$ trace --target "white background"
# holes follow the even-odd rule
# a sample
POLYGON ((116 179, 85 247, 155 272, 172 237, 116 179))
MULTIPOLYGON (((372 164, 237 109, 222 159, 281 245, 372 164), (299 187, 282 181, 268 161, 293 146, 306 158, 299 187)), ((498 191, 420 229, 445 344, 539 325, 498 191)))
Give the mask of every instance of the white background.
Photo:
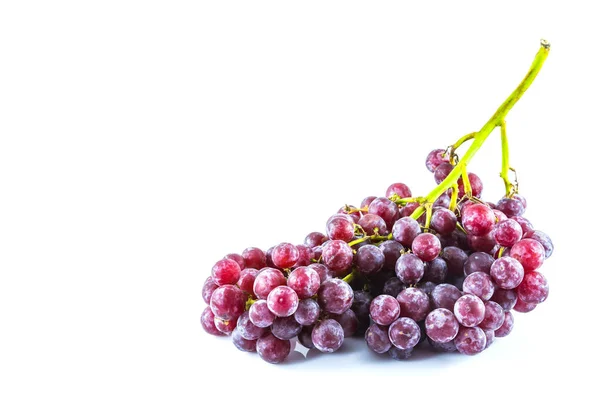
MULTIPOLYGON (((593 386, 598 355, 597 156, 600 29, 590 1, 471 2, 451 1, 436 2, 274 1, 105 1, 3 2, 0 8, 0 398, 5 399, 146 399, 241 398, 285 397, 319 398, 330 390, 334 398, 368 396, 401 398, 413 392, 425 398, 564 395, 580 399, 593 386), (552 42, 552 51, 536 82, 507 118, 512 164, 518 168, 522 194, 530 201, 526 216, 553 238, 557 251, 542 269, 551 284, 550 299, 531 314, 517 316, 513 333, 476 357, 425 354, 403 363, 371 355, 361 340, 351 341, 336 355, 294 354, 288 363, 276 367, 235 349, 229 340, 205 335, 199 323, 202 284, 215 260, 249 246, 269 247, 282 241, 301 242, 308 231, 323 230, 326 219, 344 203, 358 204, 367 195, 382 195, 390 182, 405 182, 421 196, 434 187, 424 157, 432 148, 447 146, 463 134, 479 129, 526 73, 542 36, 552 42)), ((501 195, 499 139, 494 133, 471 165, 485 182, 484 198, 496 201, 501 195)))

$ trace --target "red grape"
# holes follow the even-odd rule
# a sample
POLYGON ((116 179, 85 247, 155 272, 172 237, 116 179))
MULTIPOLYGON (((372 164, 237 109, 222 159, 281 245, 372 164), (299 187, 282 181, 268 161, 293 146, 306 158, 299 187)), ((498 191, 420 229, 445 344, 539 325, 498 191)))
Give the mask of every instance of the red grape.
POLYGON ((494 294, 490 300, 498 303, 502 307, 504 311, 508 311, 512 310, 515 305, 517 301, 517 295, 516 290, 512 289, 511 290, 507 290, 499 288, 496 288, 494 294))
POLYGON ((239 281, 238 279, 237 285, 239 288, 248 294, 254 296, 253 285, 254 287, 254 282, 256 277, 259 273, 259 271, 255 269, 245 269, 241 271, 239 281))
POLYGON ((431 261, 439 255, 441 250, 441 244, 438 238, 434 235, 430 233, 421 233, 413 240, 412 247, 413 253, 422 260, 426 262, 431 261))
POLYGON ((454 313, 459 323, 466 327, 473 327, 481 323, 484 318, 485 312, 485 306, 481 299, 471 294, 467 294, 460 297, 456 302, 454 306, 454 313))
POLYGON ((235 347, 242 351, 249 352, 256 352, 256 346, 257 340, 249 340, 243 337, 238 329, 236 327, 231 334, 233 345, 234 343, 235 347))
POLYGON ((269 309, 266 300, 258 300, 251 305, 249 309, 249 318, 252 323, 258 327, 265 328, 271 326, 274 321, 276 317, 269 309))
POLYGON ((494 285, 491 276, 483 272, 474 272, 466 277, 463 283, 463 291, 468 294, 472 294, 478 297, 483 300, 489 300, 492 296, 494 292, 494 285))
POLYGON ((367 275, 376 273, 381 270, 383 266, 385 261, 385 257, 382 251, 376 246, 367 244, 359 248, 357 252, 356 261, 356 265, 358 270, 362 273, 367 275))
POLYGON ((312 248, 322 245, 324 242, 328 240, 327 236, 325 234, 318 232, 312 232, 307 235, 304 241, 304 244, 309 247, 312 248))
POLYGON ((522 202, 516 199, 506 198, 502 198, 497 205, 497 209, 502 212, 508 217, 519 216, 523 214, 525 210, 522 202))
POLYGON ((456 215, 451 211, 446 208, 438 208, 433 211, 431 219, 431 228, 437 232, 442 235, 447 235, 452 233, 456 227, 457 219, 456 215))
POLYGON ((318 294, 318 298, 319 304, 324 311, 335 314, 342 314, 352 306, 353 298, 353 291, 349 284, 340 279, 334 278, 323 283, 320 288, 318 294))
POLYGON ((439 343, 446 343, 452 341, 457 335, 459 328, 459 324, 452 312, 443 308, 439 308, 430 312, 425 319, 426 332, 428 337, 439 343))
POLYGON ((539 304, 543 302, 547 299, 549 291, 549 286, 545 277, 540 272, 531 272, 526 274, 522 282, 517 289, 518 298, 522 301, 528 303, 539 304))
POLYGON ((206 304, 210 304, 210 299, 215 289, 219 286, 213 281, 212 277, 209 276, 206 280, 203 286, 202 291, 202 297, 206 304))
POLYGON ((351 248, 346 242, 339 240, 331 240, 324 245, 322 257, 324 264, 335 274, 348 270, 351 266, 353 259, 353 253, 351 248))
POLYGON ((473 355, 479 353, 485 349, 486 345, 486 335, 484 331, 480 328, 476 327, 461 327, 456 338, 454 342, 458 351, 463 354, 468 355, 473 355))
POLYGON ((524 275, 524 270, 522 265, 516 259, 504 256, 494 261, 490 270, 490 274, 498 286, 503 289, 512 289, 518 286, 522 282, 524 275))
POLYGON ((485 235, 491 232, 495 222, 495 217, 493 211, 487 205, 479 204, 474 204, 462 210, 461 222, 463 227, 468 234, 476 236, 480 236, 485 235))
POLYGON ((480 252, 473 252, 464 263, 464 273, 466 277, 474 272, 483 272, 489 274, 490 272, 491 266, 495 259, 490 255, 486 253, 480 252))
POLYGON ((221 286, 229 284, 235 284, 239 279, 241 270, 239 265, 234 261, 228 259, 224 259, 217 262, 212 268, 211 276, 213 280, 217 285, 221 286))
POLYGON ((494 226, 493 232, 493 236, 496 242, 501 246, 507 247, 511 247, 521 239, 523 232, 521 226, 515 221, 511 219, 509 219, 500 222, 494 226))
POLYGON ((285 285, 286 281, 285 277, 281 271, 273 268, 267 268, 259 272, 255 279, 253 288, 254 292, 259 299, 266 299, 269 294, 274 288, 278 286, 285 285))
POLYGON ((442 149, 434 149, 427 155, 425 164, 427 168, 430 172, 434 172, 439 165, 448 161, 448 155, 444 155, 445 151, 442 149))
POLYGON ((212 295, 210 305, 213 314, 223 320, 230 320, 236 318, 241 315, 244 311, 247 297, 241 289, 233 285, 224 285, 215 290, 212 295))
POLYGON ((289 340, 283 340, 276 338, 273 334, 269 333, 259 338, 256 344, 256 350, 261 358, 269 363, 276 364, 283 362, 289 354, 291 349, 291 344, 289 340))
POLYGON ((243 260, 244 258, 245 268, 249 268, 260 269, 266 267, 266 258, 265 253, 260 249, 251 247, 244 250, 242 254, 243 260))
POLYGON ((424 276, 425 265, 422 260, 415 255, 410 253, 406 253, 401 256, 398 260, 396 264, 396 275, 403 283, 407 284, 416 284, 424 276))
POLYGON ((456 302, 462 295, 459 289, 452 285, 447 283, 443 283, 438 285, 434 289, 431 294, 432 303, 435 308, 442 308, 447 309, 453 311, 456 302))
POLYGON ((250 312, 246 311, 238 318, 237 323, 237 329, 243 338, 249 340, 255 340, 261 337, 265 331, 265 329, 257 326, 250 320, 249 313, 250 312))
POLYGON ((320 286, 321 281, 318 273, 313 268, 307 267, 298 267, 291 272, 288 278, 287 285, 295 291, 300 299, 305 299, 311 297, 316 294, 320 286))
POLYGON ((322 352, 329 353, 337 351, 342 345, 344 338, 344 332, 342 326, 336 321, 332 319, 326 319, 316 324, 312 332, 312 341, 316 349, 322 352))
POLYGON ((536 230, 528 232, 524 235, 525 238, 529 238, 538 241, 544 247, 545 251, 545 257, 548 258, 553 254, 554 246, 549 236, 541 231, 536 230))
POLYGON ((201 325, 206 332, 212 335, 217 336, 221 336, 224 334, 219 331, 215 325, 215 317, 210 307, 206 307, 203 311, 200 319, 201 325))
POLYGON ((297 309, 295 313, 294 312, 294 317, 299 324, 306 326, 312 325, 316 323, 319 317, 320 313, 320 308, 316 300, 308 298, 300 301, 297 309))
POLYGON ((388 335, 388 327, 383 327, 373 324, 367 330, 365 334, 365 339, 368 347, 373 351, 380 354, 386 353, 392 346, 391 342, 388 335))
POLYGON ((389 295, 381 295, 374 298, 370 305, 370 315, 374 322, 381 326, 385 326, 389 325, 399 317, 400 313, 400 305, 396 299, 389 295))
POLYGON ((504 337, 506 336, 512 331, 514 323, 514 318, 511 312, 507 311, 506 313, 505 311, 505 318, 503 324, 496 330, 495 331, 495 337, 504 337))
POLYGON ((541 243, 533 239, 523 239, 513 245, 510 251, 510 256, 520 262, 525 271, 534 271, 542 265, 545 259, 545 250, 541 243))
POLYGON ((394 223, 392 231, 392 234, 395 240, 399 242, 403 245, 409 247, 411 246, 414 239, 421 233, 421 229, 418 222, 412 218, 408 217, 403 217, 394 223))
POLYGON ((386 223, 379 215, 371 214, 364 214, 358 223, 368 235, 373 235, 376 233, 380 235, 387 235, 388 231, 386 223))
POLYGON ((404 317, 397 320, 391 324, 388 331, 388 335, 391 343, 396 347, 404 350, 412 348, 418 344, 421 337, 421 332, 419 327, 415 321, 410 318, 404 317))
POLYGON ((297 310, 299 299, 297 293, 291 288, 287 286, 278 286, 271 291, 267 298, 267 305, 272 313, 279 317, 287 317, 292 315, 297 310))
POLYGON ((357 331, 359 322, 357 317, 353 310, 349 309, 342 314, 337 315, 335 314, 331 315, 331 318, 335 320, 340 324, 342 328, 344 333, 344 337, 350 337, 354 335, 357 331))
POLYGON ((393 194, 397 194, 400 198, 408 198, 412 197, 412 193, 408 186, 402 183, 395 183, 391 185, 390 185, 386 191, 386 197, 390 198, 393 194))
POLYGON ((537 307, 537 304, 533 303, 527 303, 517 298, 517 302, 514 307, 514 310, 523 313, 527 313, 533 310, 537 307))
POLYGON ((288 340, 292 339, 298 335, 302 329, 302 325, 297 322, 293 316, 287 316, 289 317, 276 318, 271 327, 271 331, 273 335, 279 339, 284 340, 288 340))
POLYGON ((485 313, 483 321, 479 325, 482 329, 487 330, 495 330, 499 328, 503 324, 505 316, 503 308, 497 303, 492 301, 485 302, 485 313))
POLYGON ((290 268, 295 265, 299 258, 299 252, 296 246, 289 243, 281 243, 274 248, 271 256, 273 262, 276 267, 284 269, 285 268, 290 268))
POLYGON ((418 322, 424 320, 430 309, 429 297, 427 295, 423 290, 416 288, 410 287, 405 289, 397 296, 397 300, 400 305, 401 312, 400 317, 408 317, 418 322))

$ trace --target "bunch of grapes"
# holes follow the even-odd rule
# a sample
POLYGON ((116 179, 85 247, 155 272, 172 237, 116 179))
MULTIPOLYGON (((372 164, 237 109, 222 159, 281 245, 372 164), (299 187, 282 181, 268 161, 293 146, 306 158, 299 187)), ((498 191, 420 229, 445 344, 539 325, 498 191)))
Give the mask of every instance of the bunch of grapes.
MULTIPOLYGON (((467 186, 462 180, 457 183, 456 204, 452 204, 452 193, 444 193, 418 219, 413 217, 420 205, 406 184, 396 183, 387 188, 385 197, 369 196, 362 201, 360 207, 344 206, 326 222, 325 233, 314 232, 307 235, 303 244, 281 243, 265 251, 251 247, 238 254, 230 254, 216 263, 202 290, 204 301, 209 305, 202 314, 201 323, 206 331, 214 335, 230 335, 235 346, 242 351, 255 351, 267 362, 280 363, 289 355, 294 339, 305 347, 327 353, 338 351, 347 336, 364 335, 368 348, 377 353, 387 353, 395 359, 407 359, 421 342, 437 351, 455 351, 469 355, 477 354, 491 345, 495 338, 509 335, 514 323, 511 311, 530 312, 547 299, 549 288, 546 279, 538 270, 553 251, 552 240, 523 216, 527 206, 526 198, 516 193, 493 204, 480 200, 483 185, 477 174, 469 173, 467 186)), ((454 167, 444 150, 438 149, 427 155, 426 165, 439 184, 454 167)))

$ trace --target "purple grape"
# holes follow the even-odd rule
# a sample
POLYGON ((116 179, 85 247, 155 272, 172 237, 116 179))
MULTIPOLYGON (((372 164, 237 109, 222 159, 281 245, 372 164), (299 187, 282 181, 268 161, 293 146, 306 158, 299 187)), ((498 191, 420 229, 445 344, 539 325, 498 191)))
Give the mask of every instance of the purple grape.
POLYGON ((259 272, 255 279, 253 289, 254 292, 259 299, 267 299, 267 297, 275 287, 287 284, 285 277, 281 271, 273 268, 266 268, 259 272))
POLYGON ((389 325, 399 317, 401 309, 399 303, 394 297, 387 295, 381 295, 374 298, 370 306, 370 315, 374 322, 381 326, 385 326, 389 325))
POLYGON ((265 330, 264 328, 259 327, 252 323, 249 316, 249 312, 246 311, 238 318, 237 323, 237 329, 242 337, 247 340, 256 340, 264 334, 265 330))
POLYGON ((512 331, 514 324, 514 318, 511 312, 509 311, 505 313, 505 318, 503 323, 500 328, 498 328, 495 332, 495 337, 504 337, 508 335, 512 331))
POLYGON ((473 327, 481 323, 485 315, 485 306, 481 299, 471 294, 467 294, 460 297, 456 302, 454 306, 454 313, 459 323, 466 327, 473 327))
POLYGON ((340 324, 342 328, 344 333, 344 337, 351 337, 357 332, 359 323, 358 319, 356 315, 352 309, 350 309, 339 315, 332 315, 331 318, 335 320, 340 324))
POLYGON ((346 242, 339 240, 332 240, 324 244, 322 258, 325 265, 335 274, 348 270, 352 264, 354 255, 351 248, 346 242))
POLYGON ((424 276, 425 265, 421 259, 415 255, 410 253, 406 253, 401 256, 398 260, 396 264, 396 274, 399 279, 404 283, 408 285, 411 284, 416 284, 424 276))
POLYGON ((369 196, 365 198, 364 198, 361 203, 361 209, 363 209, 368 208, 371 203, 378 197, 374 196, 369 196))
POLYGON ((314 348, 314 344, 312 341, 312 336, 313 326, 304 326, 301 331, 297 338, 299 343, 303 346, 309 349, 310 349, 314 348))
POLYGON ((463 275, 465 261, 469 258, 465 251, 457 247, 453 246, 449 246, 444 248, 439 256, 446 261, 448 269, 449 274, 454 275, 463 275))
POLYGON ((254 283, 256 277, 259 273, 259 271, 255 269, 245 269, 240 272, 240 277, 236 285, 247 294, 250 295, 255 296, 253 289, 254 283))
POLYGON ((452 233, 456 228, 457 218, 453 212, 446 208, 438 208, 432 213, 431 224, 431 228, 441 235, 448 235, 452 233))
POLYGON ((369 204, 368 211, 369 214, 375 214, 380 216, 386 223, 388 229, 392 227, 394 223, 399 217, 399 213, 398 206, 387 198, 385 197, 378 197, 369 204))
POLYGON ((227 255, 223 258, 226 259, 231 260, 235 262, 240 266, 241 270, 247 269, 246 268, 246 266, 244 258, 240 255, 235 253, 231 253, 227 255))
POLYGON ((445 155, 445 151, 442 149, 434 149, 427 155, 425 164, 427 168, 430 172, 434 172, 439 165, 448 161, 448 155, 445 155))
POLYGON ((432 340, 431 338, 427 337, 427 339, 432 348, 435 352, 446 353, 454 352, 457 351, 454 341, 451 341, 447 343, 439 343, 432 340))
POLYGON ((214 315, 219 318, 225 320, 231 320, 240 316, 245 310, 245 305, 247 297, 242 290, 233 285, 225 285, 216 289, 213 293, 211 297, 210 307, 214 315))
POLYGON ((468 246, 474 251, 480 252, 493 253, 495 249, 496 243, 491 233, 480 236, 468 235, 467 240, 468 246))
POLYGON ((318 232, 312 232, 307 235, 304 241, 304 244, 309 247, 312 248, 322 245, 324 242, 328 240, 328 238, 325 234, 318 232))
POLYGON ((310 264, 314 254, 312 248, 310 248, 304 245, 301 244, 296 246, 297 249, 299 253, 299 256, 297 261, 294 266, 294 268, 299 267, 304 267, 309 265, 310 264))
POLYGON ((246 268, 261 269, 267 266, 266 263, 266 255, 262 250, 258 248, 251 247, 243 250, 242 257, 246 268))
POLYGON ((367 330, 365 334, 365 339, 368 347, 373 351, 380 354, 386 353, 392 346, 391 342, 388 335, 388 327, 383 327, 373 324, 367 330))
POLYGON ((438 285, 432 292, 431 297, 434 308, 443 308, 452 311, 454 310, 454 306, 456 302, 462 295, 459 289, 454 286, 450 284, 443 283, 438 285))
POLYGON ((419 283, 418 288, 422 290, 423 292, 427 294, 428 297, 430 297, 433 290, 438 286, 435 283, 427 281, 423 282, 423 281, 419 283))
POLYGON ((405 287, 403 283, 396 277, 392 277, 387 280, 386 281, 383 287, 383 294, 389 295, 395 298, 405 287))
POLYGON ((492 301, 485 302, 485 313, 484 318, 479 325, 479 327, 485 330, 490 330, 494 331, 499 328, 503 324, 505 316, 503 308, 497 303, 492 301))
POLYGON ((336 321, 332 319, 326 319, 316 324, 313 329, 311 338, 315 348, 322 352, 329 353, 337 351, 343 343, 344 337, 344 332, 342 326, 336 321))
POLYGON ((405 289, 397 296, 397 300, 400 305, 401 312, 400 317, 408 317, 418 322, 424 320, 430 309, 429 298, 425 292, 417 288, 410 287, 405 289))
POLYGON ((401 218, 393 224, 392 232, 393 238, 404 246, 409 247, 411 246, 414 239, 421 233, 421 229, 417 221, 410 217, 406 216, 406 217, 401 218))
POLYGON ((320 279, 320 283, 322 283, 329 279, 331 279, 333 276, 330 271, 324 264, 315 263, 308 265, 308 268, 310 268, 314 270, 318 273, 320 279))
POLYGON ((400 349, 394 346, 392 346, 388 352, 391 358, 398 361, 402 361, 407 359, 411 357, 413 353, 414 347, 413 348, 405 349, 400 349))
POLYGON ((443 283, 445 280, 448 273, 448 269, 446 261, 440 257, 436 257, 436 258, 429 262, 425 263, 425 268, 424 273, 423 280, 430 281, 436 283, 443 283))
POLYGON ((206 307, 203 311, 200 319, 201 325, 206 332, 212 335, 217 336, 223 336, 223 333, 216 328, 215 323, 215 317, 210 307, 206 307))
POLYGON ((527 232, 523 237, 531 239, 538 241, 544 247, 545 251, 545 258, 549 258, 552 254, 554 249, 554 246, 549 236, 543 232, 538 230, 527 232))
POLYGON ((425 321, 427 336, 436 342, 441 343, 446 343, 452 341, 457 335, 459 328, 459 324, 452 312, 443 308, 439 308, 430 312, 426 318, 425 321))
POLYGON ((391 324, 388 331, 388 335, 391 343, 396 347, 404 350, 412 348, 419 343, 421 336, 421 331, 415 320, 404 317, 397 320, 391 324))
POLYGON ((512 289, 513 290, 507 290, 499 288, 496 288, 494 294, 490 300, 496 302, 502 307, 505 312, 512 310, 515 305, 517 301, 517 295, 516 290, 512 289))
POLYGON ((385 221, 379 215, 371 214, 364 214, 358 222, 358 223, 368 235, 373 235, 376 233, 379 235, 387 235, 388 229, 385 221))
POLYGON ((273 334, 269 333, 259 338, 256 344, 256 350, 261 358, 269 363, 276 364, 283 362, 289 354, 291 350, 291 344, 289 340, 283 340, 276 338, 273 334))
POLYGON ((500 211, 504 213, 508 217, 519 216, 523 214, 525 210, 522 202, 516 199, 506 198, 502 198, 498 203, 496 208, 500 211))
MULTIPOLYGON (((483 190, 483 184, 480 178, 474 173, 469 172, 467 175, 470 183, 472 194, 475 197, 480 198, 483 190)), ((461 178, 458 182, 458 197, 461 198, 465 196, 464 183, 461 178)))
POLYGON ((295 337, 301 332, 302 326, 295 320, 294 316, 287 316, 289 317, 276 318, 271 328, 271 331, 274 336, 282 340, 289 340, 295 337))
POLYGON ((334 314, 342 314, 352 306, 353 300, 353 291, 349 284, 340 279, 334 278, 323 283, 320 288, 318 294, 318 298, 319 304, 323 311, 334 314))
POLYGON ((489 300, 492 296, 494 292, 494 285, 491 276, 483 272, 474 272, 466 277, 463 283, 463 291, 468 294, 472 294, 478 297, 483 300, 489 300))
POLYGON ((485 349, 486 349, 491 346, 495 339, 495 334, 494 330, 486 329, 484 329, 484 332, 486 336, 486 344, 485 349))
POLYGON ((386 269, 394 270, 396 263, 400 256, 404 248, 400 243, 394 240, 383 241, 379 246, 379 248, 383 253, 385 258, 384 267, 386 269))
POLYGON ((361 273, 366 274, 373 274, 381 270, 383 266, 385 261, 385 257, 382 251, 376 246, 369 244, 359 248, 357 252, 356 262, 357 268, 361 273))
POLYGON ((295 269, 289 274, 287 285, 296 292, 300 299, 305 299, 314 296, 318 291, 321 282, 319 274, 312 268, 303 266, 295 269))
POLYGON ((435 182, 439 185, 450 173, 454 168, 451 164, 447 162, 443 162, 435 169, 434 174, 434 178, 435 182))
POLYGON ((320 313, 320 308, 316 300, 308 298, 310 299, 304 299, 300 301, 297 309, 294 315, 295 320, 300 324, 304 326, 312 325, 316 323, 319 317, 320 313))
POLYGON ((523 313, 527 313, 533 310, 537 307, 537 304, 533 303, 527 303, 517 298, 517 302, 514 307, 514 310, 523 313))
POLYGON ((238 328, 233 330, 231 335, 233 344, 240 350, 246 352, 256 352, 257 339, 249 340, 243 337, 240 332, 238 328))
POLYGON ((206 280, 203 286, 202 291, 202 297, 204 301, 206 304, 210 304, 210 299, 214 291, 219 286, 213 281, 212 277, 209 276, 206 280))
POLYGON ((490 274, 497 285, 503 289, 512 289, 517 287, 522 282, 524 275, 524 270, 522 265, 516 259, 504 256, 494 261, 490 270, 490 274))
POLYGON ((430 233, 421 233, 413 240, 412 247, 413 253, 418 257, 424 262, 431 261, 436 258, 439 254, 441 250, 441 244, 438 238, 434 235, 430 233))
POLYGON ((251 322, 255 325, 260 328, 265 328, 271 326, 274 321, 276 317, 269 309, 266 300, 258 300, 252 304, 248 310, 249 314, 249 318, 251 322))
POLYGON ((465 277, 475 272, 483 272, 489 275, 491 266, 495 259, 490 255, 486 253, 482 252, 473 252, 464 263, 464 271, 465 277))
POLYGON ((532 223, 526 218, 521 216, 514 216, 509 219, 513 220, 518 223, 521 228, 523 235, 532 231, 534 231, 534 227, 532 223))
POLYGON ((486 345, 486 335, 484 331, 480 328, 476 327, 461 327, 455 340, 454 341, 456 347, 459 352, 466 355, 473 355, 481 352, 485 349, 486 345))

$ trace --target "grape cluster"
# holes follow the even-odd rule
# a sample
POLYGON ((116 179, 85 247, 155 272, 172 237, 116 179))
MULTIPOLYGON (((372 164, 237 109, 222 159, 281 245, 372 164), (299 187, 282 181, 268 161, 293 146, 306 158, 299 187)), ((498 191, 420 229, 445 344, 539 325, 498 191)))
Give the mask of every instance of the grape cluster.
MULTIPOLYGON (((549 236, 538 230, 523 215, 527 207, 526 198, 516 193, 491 203, 480 200, 484 184, 476 174, 469 172, 467 185, 459 178, 454 199, 452 189, 437 198, 425 214, 416 219, 411 216, 422 205, 405 184, 395 183, 388 188, 384 197, 369 196, 358 207, 344 206, 326 222, 325 233, 314 232, 307 235, 303 244, 280 243, 264 252, 257 248, 248 248, 240 254, 229 254, 215 264, 202 289, 203 300, 208 304, 201 315, 201 324, 208 333, 215 335, 230 335, 235 346, 242 351, 256 351, 263 360, 272 363, 282 363, 289 354, 295 340, 305 347, 327 353, 338 351, 346 337, 363 334, 368 347, 376 353, 386 353, 396 360, 408 359, 416 348, 429 346, 436 351, 474 355, 489 347, 496 337, 504 337, 512 331, 514 320, 511 311, 530 312, 547 299, 549 288, 546 279, 538 270, 554 249, 549 236)), ((444 150, 436 149, 427 156, 426 165, 439 185, 454 168, 444 150)))

